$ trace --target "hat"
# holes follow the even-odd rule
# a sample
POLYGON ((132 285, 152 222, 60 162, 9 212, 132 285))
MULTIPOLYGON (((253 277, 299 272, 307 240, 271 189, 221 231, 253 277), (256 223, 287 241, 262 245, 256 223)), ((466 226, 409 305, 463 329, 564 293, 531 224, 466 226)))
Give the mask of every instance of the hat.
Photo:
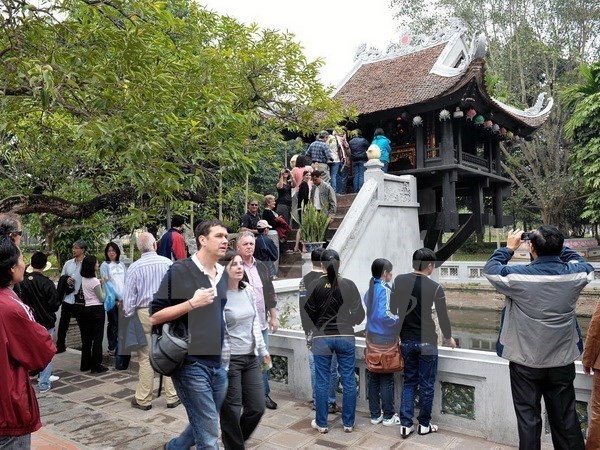
MULTIPOLYGON (((42 271, 44 271, 44 272, 48 270, 52 267, 52 264, 50 262, 46 262, 45 267, 43 267, 42 271)), ((28 265, 26 271, 28 273, 32 273, 34 269, 31 265, 28 265)))
POLYGON ((268 223, 266 220, 259 220, 257 223, 257 229, 273 228, 268 224, 268 223))

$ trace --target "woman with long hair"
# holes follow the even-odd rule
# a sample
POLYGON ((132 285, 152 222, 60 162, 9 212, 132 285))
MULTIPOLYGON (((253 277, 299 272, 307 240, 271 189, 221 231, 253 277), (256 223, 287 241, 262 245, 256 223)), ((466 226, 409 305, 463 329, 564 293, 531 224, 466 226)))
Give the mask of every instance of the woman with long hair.
POLYGON ((242 257, 236 251, 228 251, 220 261, 226 268, 228 279, 227 301, 224 312, 231 348, 231 356, 228 374, 229 381, 227 395, 220 412, 223 445, 225 449, 244 449, 246 441, 258 425, 265 409, 265 398, 261 366, 270 368, 271 360, 263 339, 260 322, 255 305, 254 294, 252 287, 243 282, 244 270, 242 257))
POLYGON ((356 398, 355 361, 355 340, 353 326, 361 323, 365 316, 360 294, 355 284, 350 280, 343 278, 339 273, 340 258, 336 251, 328 249, 322 253, 321 264, 326 274, 313 284, 313 289, 305 305, 305 310, 315 326, 312 343, 315 367, 316 387, 316 417, 310 425, 321 433, 328 433, 328 396, 332 355, 336 354, 343 388, 342 413, 342 424, 345 432, 352 432, 355 421, 356 398))
MULTIPOLYGON (((301 223, 302 211, 303 207, 309 203, 309 199, 310 189, 312 184, 311 177, 312 170, 304 170, 302 180, 300 184, 298 192, 295 196, 296 201, 295 203, 296 207, 295 212, 295 219, 299 226, 301 223)), ((298 253, 300 251, 299 246, 300 246, 301 232, 299 227, 296 234, 294 252, 298 253)))
MULTIPOLYGON (((369 284, 369 289, 364 298, 367 313, 367 322, 366 326, 368 342, 381 346, 391 345, 398 342, 399 328, 399 317, 390 310, 391 289, 388 283, 392 280, 392 264, 388 259, 378 258, 373 261, 371 268, 372 277, 369 284)), ((378 424, 382 422, 384 426, 394 426, 400 423, 399 417, 395 414, 394 401, 394 373, 378 373, 368 372, 368 392, 371 424, 378 424)))
POLYGON ((95 276, 98 269, 98 262, 96 257, 91 255, 87 255, 82 259, 81 271, 82 283, 81 287, 85 301, 85 305, 82 309, 78 322, 80 330, 82 343, 80 370, 85 371, 89 370, 93 373, 101 373, 108 370, 107 366, 102 365, 102 343, 104 335, 105 313, 103 304, 105 297, 102 287, 101 281, 95 276))
POLYGON ((124 284, 126 271, 126 267, 120 260, 121 251, 118 245, 113 242, 109 242, 106 246, 104 252, 105 258, 100 267, 101 278, 106 282, 110 282, 114 290, 116 299, 115 305, 111 310, 107 311, 107 318, 108 322, 107 327, 108 351, 110 355, 114 355, 117 346, 118 338, 118 302, 122 301, 123 297, 124 284))
POLYGON ((38 372, 48 365, 57 350, 46 328, 36 322, 32 310, 19 299, 13 289, 16 283, 23 282, 25 267, 22 254, 10 235, 15 232, 10 226, 0 223, 0 375, 2 379, 0 386, 0 448, 31 448, 31 433, 41 428, 40 414, 35 392, 30 380, 29 371, 38 372))
POLYGON ((276 186, 277 190, 277 197, 275 211, 285 219, 287 223, 290 223, 292 203, 292 191, 296 185, 294 180, 291 175, 291 170, 285 168, 280 171, 278 182, 276 186))

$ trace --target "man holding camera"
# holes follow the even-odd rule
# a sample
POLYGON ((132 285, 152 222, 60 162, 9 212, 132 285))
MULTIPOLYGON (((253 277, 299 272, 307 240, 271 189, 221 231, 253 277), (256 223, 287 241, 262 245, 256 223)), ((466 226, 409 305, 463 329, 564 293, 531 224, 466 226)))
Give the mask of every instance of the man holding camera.
POLYGON ((484 273, 492 285, 501 293, 506 295, 497 347, 498 355, 510 361, 509 365, 512 396, 518 424, 520 450, 540 449, 542 425, 540 398, 544 396, 554 447, 562 449, 584 449, 584 441, 575 407, 575 392, 573 384, 575 373, 574 361, 580 356, 583 347, 580 328, 577 323, 575 307, 580 292, 593 278, 595 269, 578 254, 567 247, 563 247, 564 237, 555 226, 544 225, 528 234, 519 229, 509 233, 506 247, 497 249, 486 263, 484 273), (531 264, 507 266, 515 251, 524 241, 528 244, 532 258, 531 264))

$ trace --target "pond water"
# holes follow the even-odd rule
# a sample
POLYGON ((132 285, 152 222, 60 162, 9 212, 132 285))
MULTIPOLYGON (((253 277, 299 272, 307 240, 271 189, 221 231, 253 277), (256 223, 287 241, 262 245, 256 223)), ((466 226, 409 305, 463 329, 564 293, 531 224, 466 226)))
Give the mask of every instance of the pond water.
MULTIPOLYGON (((457 340, 461 348, 489 351, 495 352, 495 347, 500 325, 501 311, 491 310, 479 310, 456 308, 449 306, 449 316, 451 321, 453 337, 457 340)), ((578 321, 584 337, 586 336, 590 321, 590 317, 578 317, 578 321)))

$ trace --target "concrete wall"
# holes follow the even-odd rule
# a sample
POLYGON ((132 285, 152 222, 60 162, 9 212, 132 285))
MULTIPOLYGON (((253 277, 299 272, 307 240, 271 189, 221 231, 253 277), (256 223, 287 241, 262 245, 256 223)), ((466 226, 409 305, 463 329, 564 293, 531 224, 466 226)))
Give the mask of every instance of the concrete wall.
MULTIPOLYGON (((439 352, 438 374, 436 382, 432 421, 442 428, 484 438, 494 442, 510 445, 518 445, 516 417, 513 408, 508 366, 508 361, 497 357, 494 353, 472 350, 441 348, 439 352), (442 383, 451 383, 468 386, 474 389, 474 419, 467 418, 448 413, 442 413, 442 383)), ((288 390, 295 398, 307 401, 311 399, 311 388, 307 349, 303 332, 288 330, 280 330, 275 334, 270 336, 270 354, 288 357, 288 384, 273 383, 280 389, 288 390)), ((364 339, 356 338, 356 366, 359 370, 359 383, 357 407, 364 411, 368 411, 368 401, 366 393, 366 369, 364 363, 364 339)), ((577 375, 575 380, 576 396, 578 401, 589 403, 593 379, 583 374, 581 364, 577 361, 576 366, 577 375)), ((402 384, 402 373, 396 374, 395 409, 399 409, 402 384)), ((552 445, 549 432, 546 426, 542 434, 542 442, 552 445)))
POLYGON ((423 246, 419 235, 418 208, 416 182, 414 176, 397 176, 385 174, 381 171, 382 164, 377 160, 371 160, 366 165, 365 182, 335 234, 328 247, 337 251, 340 255, 341 262, 340 271, 343 276, 354 281, 361 293, 366 292, 371 275, 370 268, 373 260, 380 257, 389 259, 394 267, 394 273, 412 272, 411 261, 413 252, 423 246))

